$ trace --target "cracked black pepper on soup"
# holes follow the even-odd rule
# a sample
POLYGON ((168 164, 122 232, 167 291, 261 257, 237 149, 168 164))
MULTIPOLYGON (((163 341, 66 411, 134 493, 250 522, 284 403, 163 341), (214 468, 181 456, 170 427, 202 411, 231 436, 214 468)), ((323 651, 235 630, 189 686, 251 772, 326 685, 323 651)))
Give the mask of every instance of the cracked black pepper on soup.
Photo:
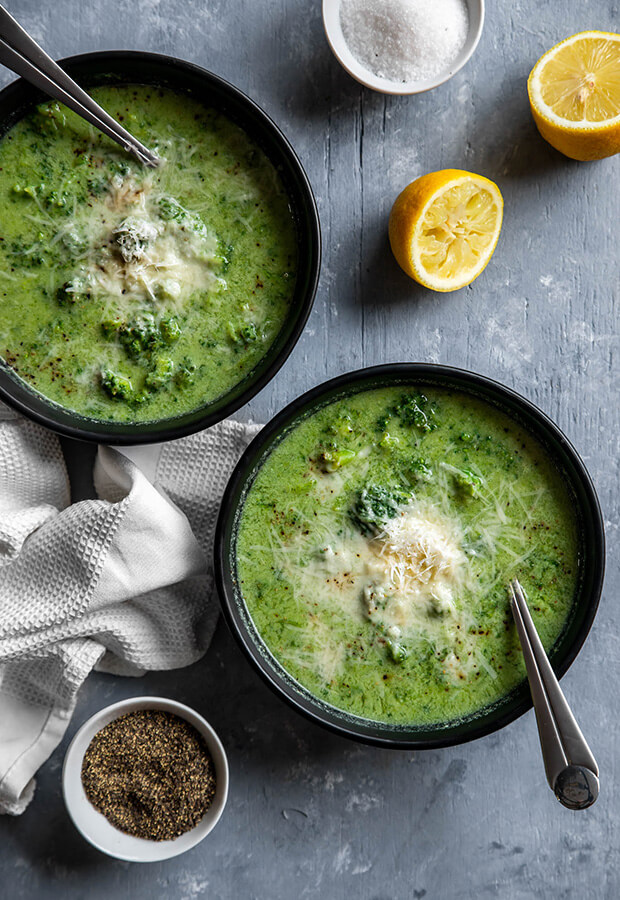
POLYGON ((104 815, 113 826, 130 835, 156 841, 171 840, 195 827, 210 807, 216 791, 215 765, 204 739, 189 722, 169 712, 145 709, 126 714, 111 722, 95 735, 84 755, 81 776, 86 795, 95 808, 104 815))

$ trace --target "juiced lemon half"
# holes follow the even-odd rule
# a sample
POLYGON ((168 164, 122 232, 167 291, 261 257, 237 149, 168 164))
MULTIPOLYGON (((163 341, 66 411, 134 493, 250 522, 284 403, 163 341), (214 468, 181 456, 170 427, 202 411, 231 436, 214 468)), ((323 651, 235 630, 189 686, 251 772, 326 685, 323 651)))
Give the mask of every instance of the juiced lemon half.
POLYGON ((540 133, 552 146, 570 158, 583 161, 604 158, 620 152, 620 34, 594 31, 587 31, 576 34, 553 47, 537 61, 528 78, 528 93, 533 117, 540 133))
POLYGON ((389 223, 389 236, 392 249, 399 264, 407 274, 421 284, 435 291, 447 292, 459 289, 472 282, 483 271, 494 251, 501 229, 503 210, 502 194, 496 184, 485 177, 457 169, 447 169, 422 176, 407 186, 397 198, 391 211, 389 223))

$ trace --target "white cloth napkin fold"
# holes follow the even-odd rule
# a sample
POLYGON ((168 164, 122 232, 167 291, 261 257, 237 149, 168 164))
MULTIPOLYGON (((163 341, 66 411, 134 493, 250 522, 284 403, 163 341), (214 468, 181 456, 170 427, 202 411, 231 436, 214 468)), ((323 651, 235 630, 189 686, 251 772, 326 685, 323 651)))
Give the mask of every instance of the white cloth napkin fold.
POLYGON ((159 446, 122 451, 100 446, 93 475, 98 498, 71 504, 68 478, 60 443, 55 435, 25 419, 0 403, 0 813, 20 814, 33 797, 35 772, 59 743, 69 723, 81 684, 92 669, 130 676, 189 665, 202 656, 210 641, 218 614, 211 573, 211 548, 219 504, 231 470, 259 426, 227 421, 196 435, 159 446))

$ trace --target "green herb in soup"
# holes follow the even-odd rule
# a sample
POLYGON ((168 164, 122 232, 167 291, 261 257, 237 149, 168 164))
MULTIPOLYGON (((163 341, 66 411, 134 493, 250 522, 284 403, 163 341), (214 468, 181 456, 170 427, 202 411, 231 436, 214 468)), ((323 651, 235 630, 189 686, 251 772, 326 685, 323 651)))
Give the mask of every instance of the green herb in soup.
POLYGON ((463 718, 501 699, 525 677, 522 658, 508 603, 507 584, 516 574, 527 591, 534 619, 547 650, 561 633, 574 600, 578 576, 578 534, 569 494, 541 446, 512 420, 490 405, 463 393, 413 388, 374 389, 331 403, 298 423, 270 453, 245 499, 237 537, 237 575, 244 600, 265 645, 296 680, 323 701, 349 713, 380 722, 420 725, 463 718))
POLYGON ((45 103, 15 126, 0 142, 0 201, 3 210, 0 246, 0 354, 25 381, 48 398, 88 417, 103 421, 134 422, 171 418, 217 399, 238 384, 267 353, 288 314, 295 283, 296 234, 285 191, 271 162, 246 134, 224 116, 172 91, 143 86, 111 86, 91 91, 95 99, 165 160, 156 170, 144 168, 68 110, 55 103, 45 103))

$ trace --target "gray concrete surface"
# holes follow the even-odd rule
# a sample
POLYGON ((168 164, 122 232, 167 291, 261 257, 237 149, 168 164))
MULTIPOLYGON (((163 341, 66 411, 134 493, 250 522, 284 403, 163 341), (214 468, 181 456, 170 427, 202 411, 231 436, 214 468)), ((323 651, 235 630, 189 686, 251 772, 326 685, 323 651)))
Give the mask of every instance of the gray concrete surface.
POLYGON ((327 734, 292 713, 256 679, 221 624, 209 654, 190 669, 133 680, 94 675, 84 688, 68 739, 87 715, 108 702, 140 692, 166 694, 198 707, 218 729, 231 755, 231 793, 226 815, 209 840, 179 859, 145 867, 109 861, 83 842, 67 819, 60 795, 60 772, 65 742, 41 771, 36 799, 21 819, 0 819, 0 896, 8 898, 147 898, 247 900, 345 900, 448 900, 495 897, 507 900, 620 897, 620 795, 618 773, 620 646, 618 596, 619 453, 618 200, 620 158, 589 164, 572 163, 543 143, 530 120, 525 79, 538 55, 560 39, 584 28, 617 29, 620 17, 617 0, 590 0, 490 2, 484 34, 474 59, 450 83, 422 97, 386 98, 362 89, 338 67, 323 38, 318 0, 87 0, 7 0, 10 9, 55 57, 100 48, 143 48, 186 57, 227 77, 262 104, 288 134, 304 162, 317 195, 325 239, 324 267, 316 306, 301 341, 280 375, 237 417, 264 420, 305 389, 331 375, 366 364, 402 360, 440 361, 491 375, 536 401, 566 431, 588 463, 604 508, 609 545, 607 578, 600 612, 588 642, 563 682, 602 767, 602 791, 598 804, 585 814, 564 811, 545 786, 532 712, 499 733, 469 745, 417 755, 365 748, 327 734), (403 276, 388 252, 386 219, 395 195, 418 174, 448 166, 468 168, 497 180, 506 198, 505 226, 495 256, 483 276, 465 291, 443 296, 430 294, 403 276))

